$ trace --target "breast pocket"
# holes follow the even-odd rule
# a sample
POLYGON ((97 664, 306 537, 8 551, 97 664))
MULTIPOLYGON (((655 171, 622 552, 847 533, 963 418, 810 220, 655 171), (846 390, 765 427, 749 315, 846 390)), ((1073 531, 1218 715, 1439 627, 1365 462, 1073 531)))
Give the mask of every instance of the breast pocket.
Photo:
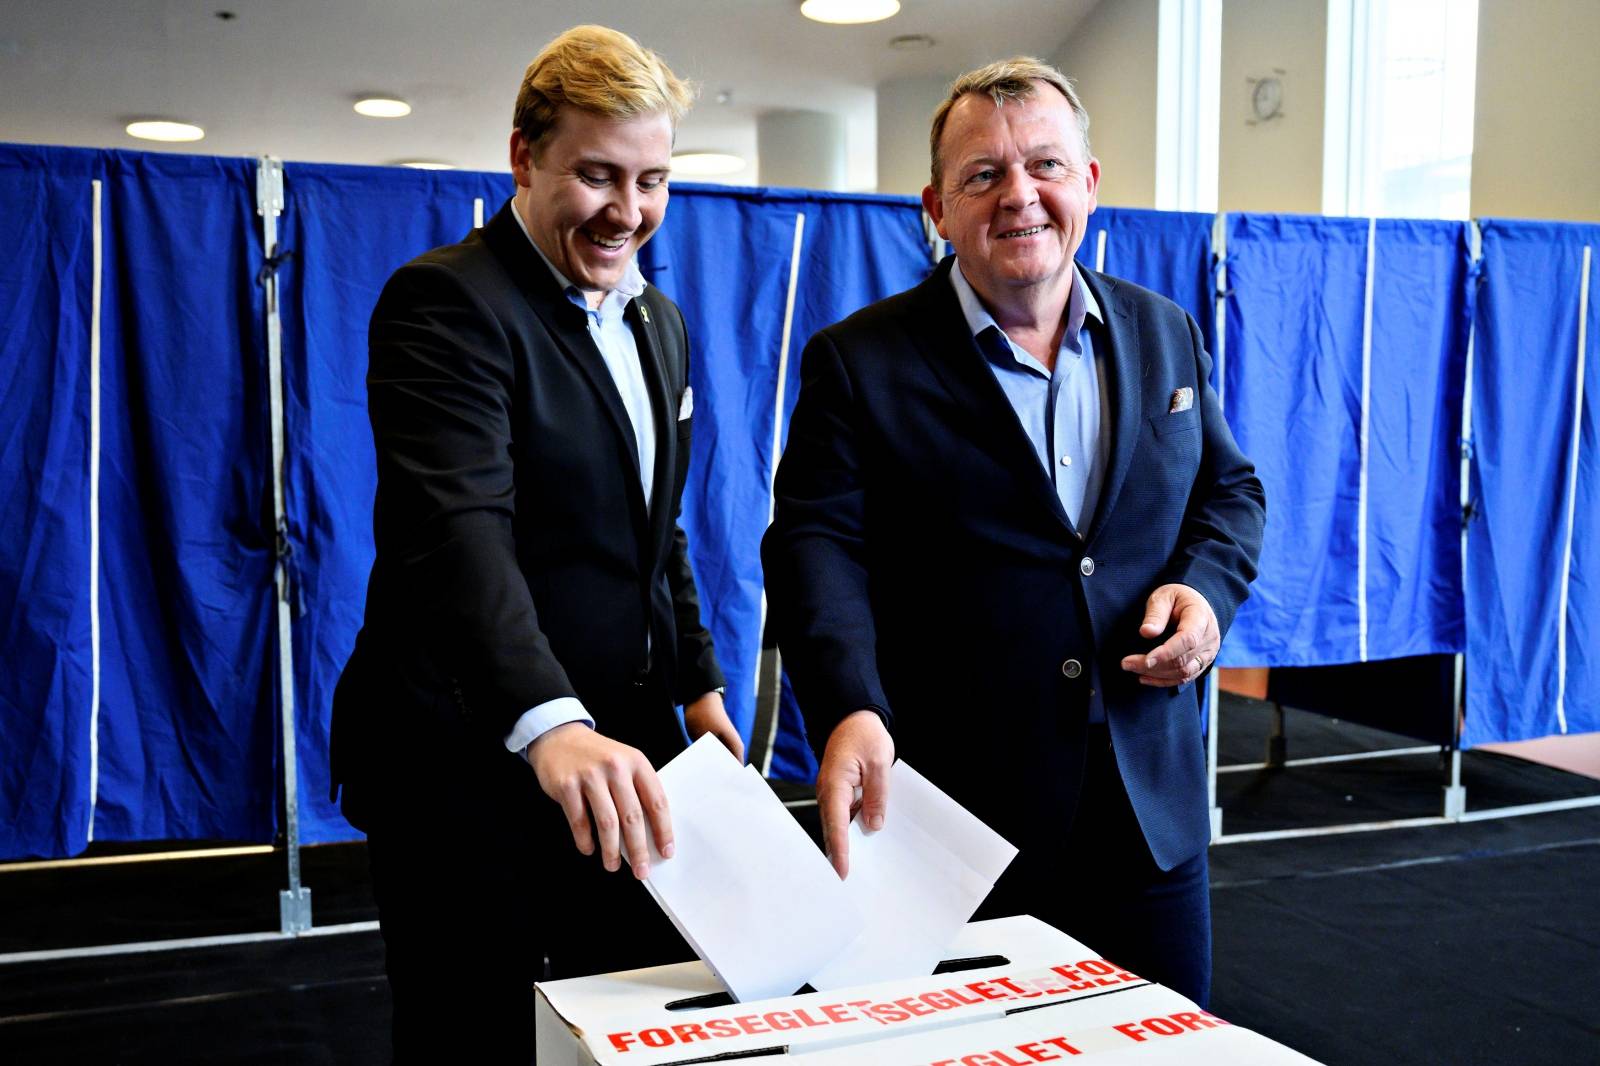
POLYGON ((1200 412, 1196 407, 1189 410, 1154 416, 1148 420, 1157 439, 1166 439, 1182 434, 1199 432, 1200 426, 1200 412))

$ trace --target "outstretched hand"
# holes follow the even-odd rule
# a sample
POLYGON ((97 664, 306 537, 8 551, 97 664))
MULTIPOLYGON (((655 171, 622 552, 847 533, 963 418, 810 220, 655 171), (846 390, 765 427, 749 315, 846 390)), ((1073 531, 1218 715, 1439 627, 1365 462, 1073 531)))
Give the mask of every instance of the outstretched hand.
POLYGON ((1158 687, 1171 687, 1194 681, 1212 664, 1220 648, 1220 634, 1215 613, 1204 597, 1193 588, 1179 583, 1159 586, 1151 593, 1139 632, 1145 639, 1155 639, 1175 627, 1171 637, 1150 652, 1124 657, 1121 662, 1122 669, 1139 675, 1140 684, 1158 687))

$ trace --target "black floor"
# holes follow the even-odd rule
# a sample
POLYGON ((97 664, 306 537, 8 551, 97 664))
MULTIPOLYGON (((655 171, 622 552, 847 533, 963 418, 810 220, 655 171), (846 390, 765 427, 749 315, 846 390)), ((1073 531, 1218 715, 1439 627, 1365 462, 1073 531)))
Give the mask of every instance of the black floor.
MULTIPOLYGON (((1272 1036, 1327 1064, 1600 1064, 1600 811, 1599 807, 1464 824, 1216 845, 1212 850, 1216 965, 1213 1008, 1221 1015, 1272 1036)), ((389 1008, 377 933, 353 933, 210 948, 0 965, 0 1064, 386 1063, 389 1008)), ((252 857, 0 873, 0 953, 276 929, 281 859, 252 857)), ((1435 755, 1222 774, 1219 789, 1227 834, 1312 825, 1432 816, 1440 811, 1443 770, 1435 755)), ((1492 754, 1468 752, 1462 765, 1469 810, 1600 794, 1600 782, 1492 754)), ((303 866, 319 927, 374 918, 361 845, 307 848, 303 866)), ((1291 710, 1287 722, 1289 758, 1412 745, 1413 741, 1291 710)), ((1261 762, 1272 720, 1267 705, 1228 698, 1220 742, 1222 764, 1261 762)))

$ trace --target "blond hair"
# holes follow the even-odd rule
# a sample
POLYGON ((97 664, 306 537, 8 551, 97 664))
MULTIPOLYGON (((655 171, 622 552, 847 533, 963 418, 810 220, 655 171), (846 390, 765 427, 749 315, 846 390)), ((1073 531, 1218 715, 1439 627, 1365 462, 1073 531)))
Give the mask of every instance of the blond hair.
POLYGON ((1089 117, 1074 89, 1072 82, 1056 68, 1033 57, 1019 56, 993 63, 962 75, 953 82, 947 96, 934 113, 930 136, 931 168, 933 183, 937 189, 942 178, 941 138, 951 110, 963 96, 981 93, 988 94, 997 106, 1033 96, 1040 82, 1053 86, 1065 97, 1077 119, 1085 162, 1090 156, 1088 132, 1089 117))
POLYGON ((619 118, 665 111, 675 126, 687 111, 695 93, 691 85, 675 76, 658 54, 644 48, 626 34, 598 25, 583 25, 569 29, 550 42, 527 67, 517 97, 513 124, 537 155, 540 143, 554 128, 562 105, 609 117, 619 118))

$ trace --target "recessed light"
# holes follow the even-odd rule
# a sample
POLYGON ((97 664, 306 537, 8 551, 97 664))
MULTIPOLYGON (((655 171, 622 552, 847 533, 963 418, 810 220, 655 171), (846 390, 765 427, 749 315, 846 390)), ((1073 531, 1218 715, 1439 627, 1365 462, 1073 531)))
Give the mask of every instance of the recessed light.
POLYGON ((446 162, 426 160, 404 160, 391 165, 422 170, 452 170, 456 169, 455 165, 446 162))
POLYGON ((356 112, 367 117, 382 118, 397 118, 409 115, 412 109, 408 103, 398 98, 373 96, 360 99, 353 105, 356 112))
POLYGON ((140 120, 128 123, 124 130, 131 136, 142 139, 166 142, 189 142, 201 140, 204 136, 204 130, 196 125, 169 120, 140 120))
POLYGON ((715 152, 687 152, 673 155, 671 159, 673 173, 678 175, 697 176, 721 175, 735 172, 745 167, 745 161, 739 156, 727 153, 715 152))
POLYGON ((924 34, 903 34, 891 38, 888 43, 891 49, 906 51, 914 51, 932 48, 936 42, 931 36, 924 34))
POLYGON ((800 10, 804 16, 815 21, 834 24, 858 24, 876 22, 889 18, 898 13, 901 7, 899 0, 803 0, 800 10))

